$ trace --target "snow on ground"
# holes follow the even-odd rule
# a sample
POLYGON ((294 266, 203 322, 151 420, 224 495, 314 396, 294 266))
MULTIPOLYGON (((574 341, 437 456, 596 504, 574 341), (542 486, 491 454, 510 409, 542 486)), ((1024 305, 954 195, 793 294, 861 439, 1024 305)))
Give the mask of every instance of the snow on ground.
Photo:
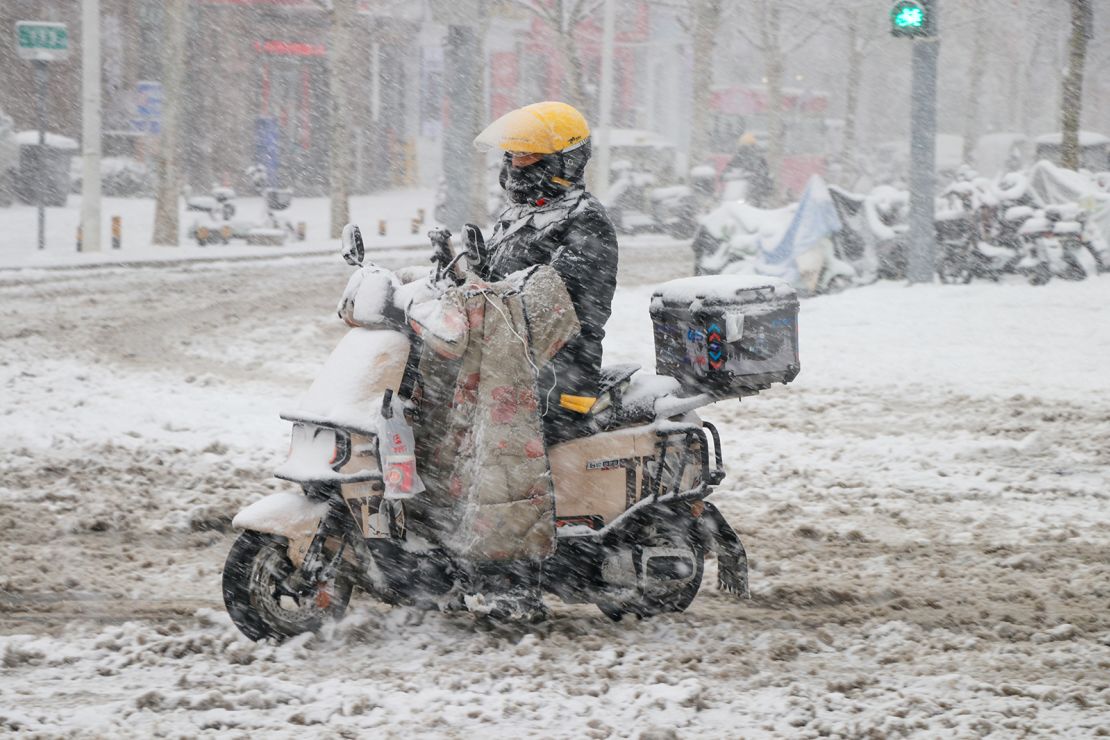
MULTIPOLYGON (((592 607, 552 604, 555 618, 538 627, 495 627, 470 617, 381 608, 357 596, 345 621, 281 646, 246 642, 223 613, 218 583, 236 509, 286 484, 268 477, 285 450, 286 426, 276 414, 303 390, 343 330, 333 309, 350 269, 333 256, 151 267, 0 272, 0 544, 0 729, 44 736, 399 737, 678 737, 1093 736, 1110 733, 1110 374, 1110 276, 1034 288, 1022 285, 917 286, 882 284, 802 302, 802 373, 793 385, 704 411, 723 431, 728 477, 713 498, 740 532, 751 554, 753 599, 743 603, 716 591, 712 561, 701 592, 688 613, 614 625, 592 607)), ((606 362, 653 363, 647 303, 651 284, 688 273, 690 256, 680 244, 644 243, 623 253, 621 281, 606 343, 606 362)))
MULTIPOLYGON (((292 240, 282 246, 251 246, 240 240, 232 240, 230 244, 198 247, 188 233, 198 214, 185 211, 184 199, 180 201, 179 215, 180 237, 178 247, 151 246, 154 217, 154 200, 149 198, 103 198, 100 248, 98 252, 77 252, 76 236, 80 220, 81 195, 71 195, 65 207, 45 208, 45 249, 37 250, 37 207, 20 204, 0 210, 0 267, 46 267, 66 265, 100 265, 121 262, 152 262, 223 258, 274 256, 291 253, 334 253, 339 241, 329 239, 329 198, 293 198, 290 208, 275 213, 281 221, 306 224, 306 239, 302 242, 292 240), (110 232, 112 216, 121 217, 121 246, 118 251, 111 248, 110 232)), ((393 249, 426 245, 428 225, 420 226, 416 235, 412 234, 411 223, 422 208, 429 223, 433 214, 434 190, 414 189, 351 197, 350 217, 361 225, 367 248, 372 250, 393 249), (385 235, 379 233, 379 221, 385 221, 385 235)), ((262 218, 264 211, 262 198, 254 196, 236 197, 237 218, 262 218)))
MULTIPOLYGON (((328 198, 294 198, 289 208, 276 213, 279 219, 295 225, 302 222, 306 224, 306 240, 292 240, 281 246, 248 245, 238 238, 225 245, 198 246, 188 233, 198 214, 185 211, 184 198, 179 203, 179 247, 152 246, 154 211, 153 198, 103 198, 100 251, 78 253, 75 240, 80 222, 81 195, 70 195, 66 206, 45 208, 45 249, 37 250, 37 207, 22 204, 0 209, 0 269, 125 265, 195 261, 258 259, 278 259, 288 255, 332 255, 339 249, 339 242, 329 238, 330 207, 328 198), (121 249, 111 249, 111 219, 114 215, 121 218, 121 249)), ((433 227, 435 191, 431 189, 404 189, 351 197, 350 218, 361 227, 365 245, 375 259, 399 257, 399 252, 428 248, 427 232, 433 227), (423 209, 425 220, 413 234, 412 223, 423 209)), ((236 198, 237 219, 261 219, 264 209, 261 197, 243 196, 236 198)), ((642 234, 626 241, 631 248, 653 248, 672 243, 668 238, 642 234)))

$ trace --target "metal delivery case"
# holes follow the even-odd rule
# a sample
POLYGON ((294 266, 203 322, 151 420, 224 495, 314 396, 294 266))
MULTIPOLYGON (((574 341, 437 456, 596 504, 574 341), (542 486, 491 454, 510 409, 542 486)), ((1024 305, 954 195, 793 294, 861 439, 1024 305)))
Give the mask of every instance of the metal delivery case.
POLYGON ((798 344, 798 298, 791 284, 777 278, 751 275, 720 275, 685 278, 668 282, 658 287, 652 297, 650 313, 654 326, 657 374, 675 377, 687 393, 707 393, 716 397, 745 396, 767 388, 773 383, 789 383, 800 371, 798 344))

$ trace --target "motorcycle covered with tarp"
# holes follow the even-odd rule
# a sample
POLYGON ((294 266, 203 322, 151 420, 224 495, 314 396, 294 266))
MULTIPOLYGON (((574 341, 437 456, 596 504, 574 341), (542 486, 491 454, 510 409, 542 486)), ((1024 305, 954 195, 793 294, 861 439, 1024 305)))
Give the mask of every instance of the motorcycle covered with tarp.
POLYGON ((695 258, 695 273, 699 275, 752 273, 776 277, 786 280, 800 292, 807 295, 835 292, 859 281, 860 274, 844 257, 834 236, 843 228, 829 188, 818 175, 810 179, 800 201, 781 208, 771 209, 758 208, 744 201, 726 201, 701 219, 701 224, 692 244, 695 258))

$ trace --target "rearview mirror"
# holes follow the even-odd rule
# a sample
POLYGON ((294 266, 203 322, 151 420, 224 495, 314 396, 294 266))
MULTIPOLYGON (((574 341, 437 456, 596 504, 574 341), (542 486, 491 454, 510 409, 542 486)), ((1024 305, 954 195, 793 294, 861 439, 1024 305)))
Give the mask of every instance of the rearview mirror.
POLYGON ((343 229, 341 236, 341 242, 342 248, 341 253, 345 261, 352 266, 358 267, 362 266, 365 254, 365 250, 363 241, 359 227, 352 223, 348 223, 343 229))

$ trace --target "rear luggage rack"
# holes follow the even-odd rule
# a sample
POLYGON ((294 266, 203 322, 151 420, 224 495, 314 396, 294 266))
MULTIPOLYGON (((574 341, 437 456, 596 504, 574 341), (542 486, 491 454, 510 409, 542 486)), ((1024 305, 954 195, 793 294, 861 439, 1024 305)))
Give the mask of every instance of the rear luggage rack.
POLYGON ((691 424, 668 425, 668 429, 657 431, 657 471, 650 481, 645 483, 645 490, 651 490, 651 500, 658 503, 662 498, 671 501, 681 501, 702 498, 708 495, 711 487, 719 484, 725 478, 719 434, 711 423, 704 422, 702 427, 691 424), (700 468, 699 485, 684 491, 680 489, 687 465, 687 454, 680 457, 677 470, 671 472, 669 481, 662 470, 672 437, 682 436, 682 449, 688 449, 694 443, 698 443, 700 468), (712 447, 715 465, 710 466, 709 454, 712 447), (704 430, 708 429, 713 439, 712 446, 704 430))
POLYGON ((714 486, 718 485, 722 482, 726 475, 723 467, 722 450, 720 438, 718 431, 714 425, 707 421, 703 421, 702 427, 707 429, 712 437, 714 454, 715 469, 708 472, 708 477, 707 481, 710 486, 714 486))

